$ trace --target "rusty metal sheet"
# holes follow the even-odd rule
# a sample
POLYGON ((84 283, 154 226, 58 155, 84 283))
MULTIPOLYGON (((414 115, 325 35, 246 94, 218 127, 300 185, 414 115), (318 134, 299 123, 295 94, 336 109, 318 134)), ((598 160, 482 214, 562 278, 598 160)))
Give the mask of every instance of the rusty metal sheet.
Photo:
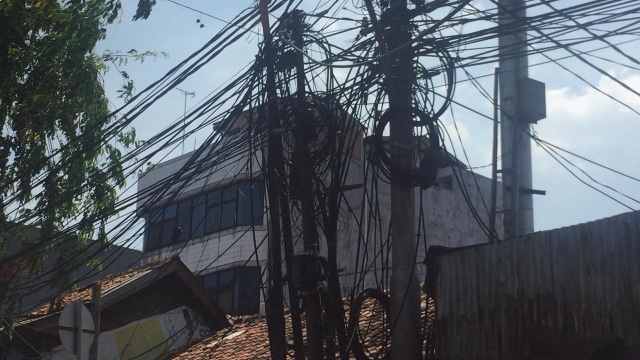
POLYGON ((620 346, 640 346, 640 212, 632 212, 588 223, 537 233, 506 241, 446 252, 441 251, 430 259, 435 270, 428 276, 435 286, 436 315, 433 341, 439 359, 531 359, 531 342, 527 333, 528 326, 543 326, 607 344, 616 340, 620 346))

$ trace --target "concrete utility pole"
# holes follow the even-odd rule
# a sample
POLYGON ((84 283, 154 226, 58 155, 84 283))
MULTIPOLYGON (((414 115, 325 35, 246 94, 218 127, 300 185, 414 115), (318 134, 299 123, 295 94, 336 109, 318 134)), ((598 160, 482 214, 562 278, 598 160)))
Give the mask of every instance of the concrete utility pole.
MULTIPOLYGON (((391 189, 391 215, 392 249, 391 300, 391 350, 393 359, 421 359, 420 298, 419 282, 416 273, 416 255, 415 190, 412 186, 392 182, 391 189)), ((385 36, 389 52, 398 49, 387 63, 385 82, 388 87, 389 107, 406 108, 407 112, 402 112, 390 121, 390 159, 404 169, 412 169, 415 165, 415 146, 413 130, 412 101, 412 86, 415 76, 412 64, 414 56, 413 46, 406 46, 411 40, 410 25, 406 0, 391 0, 389 10, 389 26, 385 36)))
POLYGON ((526 36, 526 5, 525 0, 499 0, 499 26, 500 30, 499 47, 501 126, 501 136, 504 224, 505 238, 523 235, 533 232, 533 210, 531 157, 530 122, 538 119, 531 119, 525 109, 525 97, 523 93, 528 75, 527 41, 526 36))

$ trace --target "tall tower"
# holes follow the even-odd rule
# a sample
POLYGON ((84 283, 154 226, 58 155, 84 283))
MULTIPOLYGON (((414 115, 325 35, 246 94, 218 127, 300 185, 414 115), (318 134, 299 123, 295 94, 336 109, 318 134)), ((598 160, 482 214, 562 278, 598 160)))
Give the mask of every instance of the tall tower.
POLYGON ((528 78, 526 3, 524 0, 498 0, 499 28, 500 109, 504 224, 505 238, 524 235, 534 231, 533 218, 533 194, 539 192, 532 190, 531 144, 530 131, 531 124, 545 117, 544 84, 528 78))

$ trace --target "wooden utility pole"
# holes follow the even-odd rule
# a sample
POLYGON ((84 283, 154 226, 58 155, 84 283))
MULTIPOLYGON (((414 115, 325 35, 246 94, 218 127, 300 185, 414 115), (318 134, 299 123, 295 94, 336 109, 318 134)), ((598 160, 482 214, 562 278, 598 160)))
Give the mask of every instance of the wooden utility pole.
MULTIPOLYGON (((309 152, 309 144, 311 140, 311 135, 315 133, 315 126, 312 118, 313 114, 306 108, 306 82, 303 53, 296 51, 296 83, 297 89, 296 93, 294 161, 297 165, 297 178, 299 189, 298 194, 300 198, 302 223, 302 236, 304 249, 307 254, 319 255, 319 241, 315 216, 313 190, 313 177, 314 171, 309 152)), ((307 338, 307 357, 311 360, 320 360, 324 358, 322 324, 322 312, 319 294, 317 289, 305 289, 303 296, 305 307, 307 338)), ((302 11, 295 11, 291 13, 292 38, 297 48, 304 49, 304 40, 302 34, 304 24, 302 11)))
MULTIPOLYGON (((420 296, 419 284, 416 272, 416 255, 415 190, 412 186, 392 181, 391 188, 391 213, 390 222, 392 237, 392 271, 390 288, 391 292, 391 350, 393 359, 421 359, 420 296)), ((390 159, 404 169, 409 170, 415 168, 415 143, 413 131, 412 98, 412 86, 415 76, 412 64, 414 56, 407 4, 406 0, 391 0, 387 18, 389 22, 385 37, 388 51, 395 51, 387 63, 385 81, 388 89, 389 107, 407 109, 390 120, 390 159)))
POLYGON ((505 238, 524 235, 534 231, 533 222, 533 203, 531 157, 530 122, 523 106, 524 97, 522 93, 523 83, 528 77, 527 41, 526 36, 526 5, 525 0, 498 0, 498 8, 500 33, 499 40, 500 100, 502 171, 504 222, 505 238))
POLYGON ((283 157, 281 128, 275 83, 273 47, 269 21, 268 6, 269 0, 261 0, 259 6, 264 35, 264 59, 266 64, 267 110, 269 125, 267 165, 267 189, 270 219, 269 240, 269 284, 266 302, 266 312, 271 358, 275 360, 284 360, 286 356, 286 344, 283 297, 281 242, 281 230, 280 201, 279 197, 282 191, 282 179, 285 175, 277 170, 282 168, 283 157))

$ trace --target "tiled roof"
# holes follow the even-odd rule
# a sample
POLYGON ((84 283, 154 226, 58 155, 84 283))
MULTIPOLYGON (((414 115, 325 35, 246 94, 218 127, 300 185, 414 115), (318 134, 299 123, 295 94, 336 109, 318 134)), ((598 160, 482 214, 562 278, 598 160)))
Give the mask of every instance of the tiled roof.
POLYGON ((254 317, 252 318, 236 320, 231 327, 219 331, 181 353, 175 355, 173 359, 191 360, 212 359, 270 359, 269 340, 268 341, 266 321, 264 317, 254 317))
MULTIPOLYGON (((61 311, 64 306, 75 301, 82 301, 86 303, 90 302, 92 297, 92 285, 88 285, 75 291, 63 295, 55 299, 53 308, 48 304, 43 305, 31 312, 28 316, 29 318, 38 317, 56 312, 61 311)), ((114 288, 140 276, 149 271, 166 263, 171 260, 165 258, 143 266, 127 270, 117 274, 110 275, 98 281, 101 287, 103 294, 109 290, 114 288)))
MULTIPOLYGON (((232 326, 215 333, 181 353, 175 354, 171 359, 187 360, 214 359, 255 360, 266 360, 271 358, 269 347, 269 341, 265 316, 256 316, 254 317, 231 320, 232 326)), ((365 301, 361 310, 359 323, 363 338, 365 351, 376 358, 382 358, 388 351, 389 328, 381 325, 383 318, 381 309, 372 301, 365 301)), ((288 346, 293 344, 289 312, 287 310, 285 317, 287 322, 286 326, 287 340, 288 346)), ((422 294, 422 310, 423 322, 425 319, 425 309, 427 305, 426 297, 422 294)), ((433 302, 429 301, 428 306, 428 318, 432 319, 434 308, 433 302)), ((287 359, 294 359, 293 348, 289 346, 287 359)), ((348 320, 348 304, 345 304, 345 312, 348 320)), ((349 358, 353 358, 352 353, 349 358)))
MULTIPOLYGON (((170 358, 184 360, 216 359, 253 360, 271 359, 266 319, 264 316, 230 318, 231 326, 217 331, 180 353, 175 354, 170 358)), ((360 319, 361 339, 364 343, 364 349, 374 353, 386 353, 389 334, 388 327, 381 325, 384 318, 383 313, 375 301, 365 301, 360 312, 360 319)), ((143 276, 150 271, 167 263, 171 259, 164 259, 156 262, 115 275, 109 276, 100 281, 103 293, 116 289, 135 279, 143 276)), ((59 310, 67 304, 76 301, 90 302, 92 294, 91 285, 83 288, 59 298, 52 312, 48 304, 31 313, 29 317, 40 317, 59 310)), ((293 359, 294 355, 290 315, 288 310, 285 315, 286 321, 286 333, 288 346, 288 359, 293 359)), ((349 305, 345 302, 345 321, 348 321, 349 305)), ((426 300, 423 294, 423 311, 426 306, 426 300)), ((429 310, 433 312, 433 306, 430 302, 429 310)))

